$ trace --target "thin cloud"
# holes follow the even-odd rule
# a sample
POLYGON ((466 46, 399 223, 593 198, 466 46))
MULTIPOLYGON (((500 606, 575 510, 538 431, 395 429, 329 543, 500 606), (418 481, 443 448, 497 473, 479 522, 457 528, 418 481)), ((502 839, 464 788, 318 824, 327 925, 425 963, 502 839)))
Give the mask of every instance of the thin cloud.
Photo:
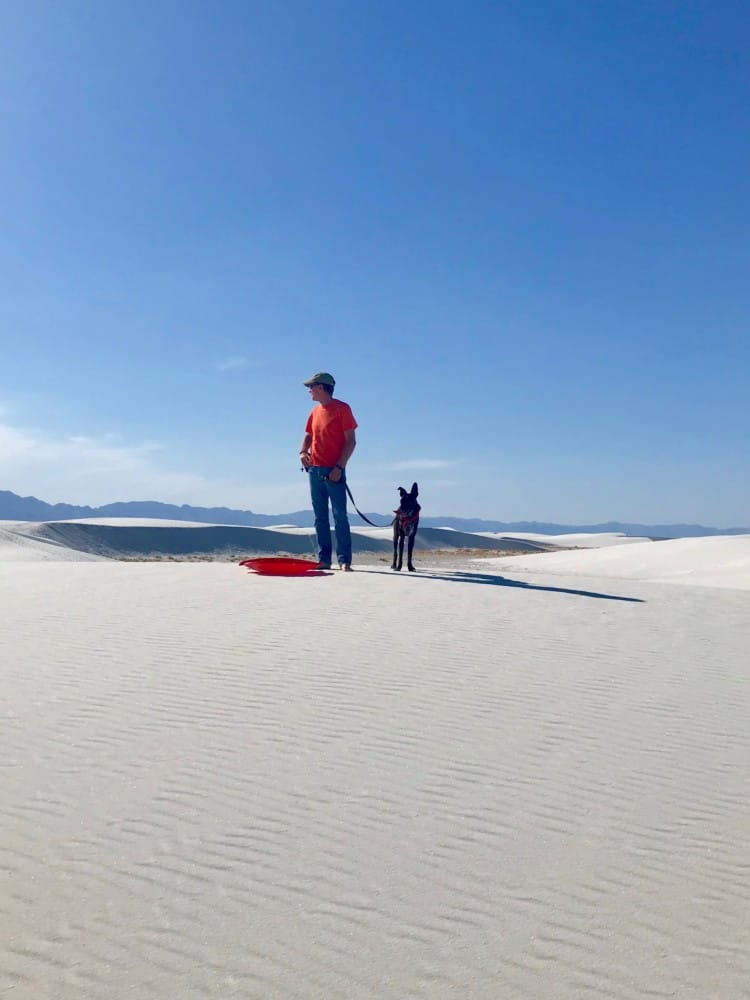
POLYGON ((236 356, 234 357, 226 358, 216 364, 216 369, 220 372, 224 372, 236 370, 249 366, 249 359, 241 356, 236 356))
POLYGON ((5 488, 24 495, 33 495, 50 502, 67 502, 99 505, 123 499, 154 499, 184 502, 185 495, 205 487, 204 477, 167 470, 157 463, 162 447, 154 442, 128 443, 113 435, 98 437, 83 435, 56 437, 38 429, 16 427, 0 422, 0 460, 5 488))

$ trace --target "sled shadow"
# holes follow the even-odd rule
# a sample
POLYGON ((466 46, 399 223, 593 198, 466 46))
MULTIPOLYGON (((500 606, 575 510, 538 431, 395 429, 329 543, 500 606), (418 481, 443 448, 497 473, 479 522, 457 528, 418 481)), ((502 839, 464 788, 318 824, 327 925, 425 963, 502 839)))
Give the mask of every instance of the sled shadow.
MULTIPOLYGON (((631 603, 646 603, 643 599, 567 588, 537 585, 509 579, 498 575, 476 572, 458 571, 448 574, 441 574, 417 571, 416 573, 397 574, 401 576, 414 577, 451 582, 470 583, 507 587, 546 592, 558 593, 597 599, 617 601, 631 603)), ((394 576, 396 573, 382 570, 369 570, 373 572, 394 576)))

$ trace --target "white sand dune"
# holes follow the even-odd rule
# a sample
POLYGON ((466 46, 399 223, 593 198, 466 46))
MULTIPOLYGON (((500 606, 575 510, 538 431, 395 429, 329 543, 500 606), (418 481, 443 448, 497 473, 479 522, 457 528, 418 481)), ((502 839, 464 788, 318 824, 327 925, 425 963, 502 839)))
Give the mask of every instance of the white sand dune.
POLYGON ((513 532, 508 533, 492 532, 481 532, 485 537, 496 539, 508 538, 528 541, 566 548, 597 548, 615 545, 623 545, 652 540, 618 532, 584 533, 571 533, 552 535, 537 533, 513 532))
POLYGON ((490 560, 498 571, 525 572, 651 581, 739 589, 750 589, 750 535, 734 535, 676 539, 625 546, 607 547, 591 551, 566 551, 515 558, 511 561, 503 560, 490 560))
MULTIPOLYGON (((660 553, 660 574, 684 580, 690 551, 666 542, 467 563, 466 570, 396 575, 363 555, 356 571, 295 580, 256 576, 228 562, 131 562, 0 558, 0 769, 0 995, 17 1000, 151 1000, 213 998, 372 1000, 601 1000, 743 1000, 750 984, 750 811, 747 780, 750 755, 749 618, 746 592, 605 577, 604 555, 660 553), (581 576, 558 561, 575 557, 581 576)), ((695 546, 693 579, 745 579, 729 565, 746 559, 748 539, 735 537, 695 546)), ((62 545, 26 528, 27 548, 58 552, 62 545)), ((17 531, 0 549, 23 549, 17 531)))
MULTIPOLYGON (((92 557, 127 558, 210 556, 234 557, 243 554, 285 553, 292 555, 314 556, 317 552, 314 530, 310 528, 249 527, 151 519, 127 518, 99 519, 93 518, 40 523, 22 522, 3 522, 0 526, 0 559, 80 559, 92 557)), ((494 540, 466 533, 424 527, 418 532, 416 548, 420 551, 473 547, 494 550, 499 547, 494 540)), ((392 549, 392 532, 390 527, 365 529, 354 527, 353 532, 353 551, 357 554, 391 553, 392 549)), ((507 551, 532 552, 539 548, 535 543, 510 539, 501 546, 507 551)))
POLYGON ((6 521, 0 521, 0 562, 9 561, 19 562, 24 561, 90 561, 98 558, 94 553, 77 551, 66 544, 64 540, 45 534, 45 525, 23 522, 6 521))

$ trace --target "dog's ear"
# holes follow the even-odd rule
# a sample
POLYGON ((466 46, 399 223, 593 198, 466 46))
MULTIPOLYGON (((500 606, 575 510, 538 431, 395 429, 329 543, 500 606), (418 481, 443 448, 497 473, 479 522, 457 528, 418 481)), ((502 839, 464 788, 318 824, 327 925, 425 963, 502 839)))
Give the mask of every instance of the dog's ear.
POLYGON ((418 485, 415 481, 412 486, 411 491, 411 496, 416 499, 418 496, 418 485))
POLYGON ((401 486, 397 488, 402 499, 406 496, 407 496, 407 491, 401 486))

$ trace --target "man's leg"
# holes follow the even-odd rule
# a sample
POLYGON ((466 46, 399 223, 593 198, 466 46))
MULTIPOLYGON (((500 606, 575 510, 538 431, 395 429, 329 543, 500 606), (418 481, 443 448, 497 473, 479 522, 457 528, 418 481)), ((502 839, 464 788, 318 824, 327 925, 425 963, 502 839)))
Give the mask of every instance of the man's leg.
POLYGON ((329 497, 327 487, 327 483, 322 477, 328 471, 312 467, 309 472, 311 498, 315 521, 315 528, 319 550, 318 557, 320 562, 330 565, 332 558, 332 543, 329 514, 329 497))
POLYGON ((352 547, 350 527, 348 520, 346 505, 347 497, 344 478, 335 484, 327 480, 326 484, 331 502, 335 528, 337 557, 339 565, 350 566, 352 561, 352 547))

